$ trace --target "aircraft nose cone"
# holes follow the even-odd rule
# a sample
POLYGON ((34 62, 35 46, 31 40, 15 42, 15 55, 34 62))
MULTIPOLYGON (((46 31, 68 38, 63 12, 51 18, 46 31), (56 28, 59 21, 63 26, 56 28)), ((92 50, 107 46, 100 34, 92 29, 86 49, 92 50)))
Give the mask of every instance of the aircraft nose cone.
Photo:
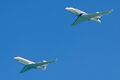
POLYGON ((66 7, 65 10, 69 10, 70 8, 71 7, 66 7))
POLYGON ((66 10, 68 10, 67 6, 65 9, 66 10))
POLYGON ((14 59, 18 59, 20 57, 14 57, 14 59))
POLYGON ((14 57, 14 59, 17 59, 17 57, 14 57))

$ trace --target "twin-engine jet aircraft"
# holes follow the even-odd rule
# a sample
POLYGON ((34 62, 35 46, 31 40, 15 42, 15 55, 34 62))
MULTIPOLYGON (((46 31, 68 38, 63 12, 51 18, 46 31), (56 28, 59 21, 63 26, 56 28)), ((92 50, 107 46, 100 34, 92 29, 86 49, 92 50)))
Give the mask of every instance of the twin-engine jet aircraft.
POLYGON ((97 12, 93 14, 88 14, 85 12, 75 8, 69 7, 67 7, 64 9, 76 15, 77 16, 79 16, 77 18, 72 25, 73 26, 75 26, 80 23, 86 21, 92 21, 96 22, 101 23, 101 20, 100 20, 103 15, 109 14, 114 10, 100 12, 97 12))
POLYGON ((42 62, 34 62, 21 57, 14 57, 14 59, 21 63, 25 65, 24 68, 19 72, 22 73, 23 73, 30 70, 31 69, 42 69, 43 71, 46 70, 47 66, 49 63, 53 63, 57 61, 56 60, 50 61, 43 60, 42 62))

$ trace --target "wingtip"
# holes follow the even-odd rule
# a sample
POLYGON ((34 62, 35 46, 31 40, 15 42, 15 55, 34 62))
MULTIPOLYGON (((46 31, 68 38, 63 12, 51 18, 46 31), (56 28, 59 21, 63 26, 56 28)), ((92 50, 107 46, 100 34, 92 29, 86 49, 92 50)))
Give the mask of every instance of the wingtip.
POLYGON ((71 28, 75 28, 76 25, 75 24, 71 24, 71 28))

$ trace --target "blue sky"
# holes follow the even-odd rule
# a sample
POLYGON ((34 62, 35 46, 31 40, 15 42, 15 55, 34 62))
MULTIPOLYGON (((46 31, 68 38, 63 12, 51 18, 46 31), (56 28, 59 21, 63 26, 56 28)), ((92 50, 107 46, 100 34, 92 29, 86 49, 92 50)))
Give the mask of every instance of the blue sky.
POLYGON ((85 0, 87 1, 79 0, 24 0, 0 0, 0 38, 1 36, 0 43, 0 55, 1 53, 0 62, 1 66, 0 67, 0 75, 1 73, 0 79, 3 80, 120 80, 120 24, 119 19, 120 17, 119 12, 120 14, 119 0, 111 0, 107 1, 103 0, 85 0), (98 24, 93 22, 86 22, 79 24, 76 28, 72 29, 71 26, 72 22, 75 20, 76 16, 67 12, 64 8, 71 6, 80 9, 89 13, 93 13, 99 11, 114 9, 114 11, 112 14, 104 16, 102 19, 102 23, 98 24), (35 61, 40 61, 44 59, 49 60, 53 60, 58 57, 58 62, 54 64, 50 64, 45 72, 38 70, 32 70, 23 74, 18 73, 24 67, 12 58, 16 56, 21 56, 29 59, 35 61))

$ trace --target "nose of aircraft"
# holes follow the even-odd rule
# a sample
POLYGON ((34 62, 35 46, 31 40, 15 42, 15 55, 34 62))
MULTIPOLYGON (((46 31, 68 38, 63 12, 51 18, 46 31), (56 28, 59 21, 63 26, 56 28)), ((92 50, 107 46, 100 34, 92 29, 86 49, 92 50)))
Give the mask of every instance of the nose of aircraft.
POLYGON ((64 9, 69 11, 71 8, 72 7, 67 7, 64 9))
POLYGON ((21 57, 14 57, 15 60, 16 58, 16 60, 20 58, 21 57))
POLYGON ((65 9, 66 10, 68 10, 67 6, 65 9))

